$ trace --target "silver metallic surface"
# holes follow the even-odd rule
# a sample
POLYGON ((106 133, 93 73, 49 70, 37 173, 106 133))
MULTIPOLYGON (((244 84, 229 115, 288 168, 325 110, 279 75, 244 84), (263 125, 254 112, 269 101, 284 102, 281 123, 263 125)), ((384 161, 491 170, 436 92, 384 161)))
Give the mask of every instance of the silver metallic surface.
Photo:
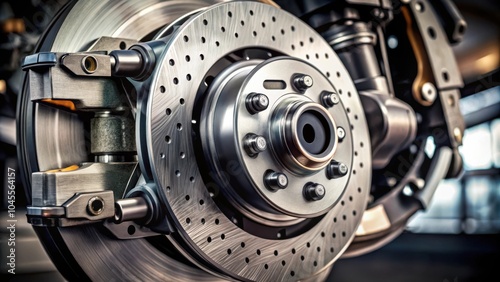
POLYGON ((360 95, 363 105, 369 126, 371 135, 371 143, 373 154, 372 164, 374 168, 381 169, 387 166, 393 156, 397 153, 410 145, 415 139, 417 132, 417 122, 414 110, 406 103, 398 99, 388 95, 361 91, 360 95))
POLYGON ((75 169, 67 171, 62 170, 57 170, 41 172, 36 172, 32 174, 32 186, 37 188, 32 190, 32 206, 61 206, 76 193, 92 192, 108 190, 114 190, 118 195, 122 195, 137 165, 136 163, 115 163, 111 164, 97 163, 84 163, 75 169))
POLYGON ((82 218, 90 220, 100 220, 105 218, 109 218, 114 216, 114 206, 113 208, 114 200, 113 191, 99 191, 101 192, 78 193, 62 205, 65 209, 65 218, 75 218, 77 219, 82 218), (97 203, 101 203, 101 207, 93 206, 97 203))
POLYGON ((115 221, 119 223, 124 221, 128 221, 145 218, 148 214, 149 208, 145 199, 141 197, 131 197, 133 198, 128 198, 117 200, 115 203, 115 221))
POLYGON ((430 82, 425 82, 427 83, 424 83, 421 89, 422 98, 428 102, 432 102, 431 103, 435 101, 437 97, 437 91, 434 85, 430 82))
MULTIPOLYGON (((148 134, 145 144, 141 144, 143 160, 148 161, 153 169, 153 178, 160 188, 162 200, 167 204, 179 237, 169 237, 174 244, 185 243, 192 259, 204 261, 232 278, 255 280, 299 280, 313 275, 330 266, 352 238, 365 205, 370 184, 370 142, 361 104, 355 88, 344 67, 325 41, 310 28, 289 14, 266 5, 250 2, 239 2, 216 6, 191 18, 177 30, 163 58, 163 62, 156 73, 149 95, 145 95, 148 99, 146 119, 143 131, 148 134), (287 55, 300 58, 313 64, 325 75, 336 88, 346 94, 341 97, 343 105, 350 109, 349 119, 342 122, 353 128, 350 135, 344 141, 356 154, 342 156, 357 176, 348 179, 347 187, 336 205, 313 227, 299 236, 277 240, 261 238, 243 231, 222 213, 206 188, 198 168, 190 165, 196 162, 191 136, 194 96, 206 73, 212 65, 226 54, 247 46, 259 46, 273 50, 280 50, 287 55), (169 59, 177 62, 175 69, 168 63, 169 59), (160 86, 171 90, 167 93, 161 93, 160 86), (191 39, 186 43, 182 36, 187 36, 191 39), (170 115, 165 115, 167 107, 171 110, 170 115), (260 27, 263 20, 267 28, 260 27), (284 34, 274 32, 284 29, 284 34), (193 59, 186 63, 186 56, 193 59), (167 134, 171 142, 165 142, 167 134), (184 79, 189 73, 191 80, 184 79), (300 40, 305 44, 300 48, 300 40), (202 53, 204 60, 198 59, 202 53), (205 36, 205 43, 200 39, 205 36)), ((261 87, 262 83, 256 83, 255 88, 261 87)), ((333 189, 328 191, 327 195, 334 193, 333 189)), ((262 92, 261 88, 251 92, 262 92)))
MULTIPOLYGON (((102 233, 95 226, 90 225, 79 228, 60 228, 59 232, 63 239, 60 243, 65 244, 85 273, 94 281, 113 280, 156 280, 221 281, 206 272, 185 264, 169 257, 144 240, 119 241, 102 233), (114 250, 106 253, 117 258, 106 262, 98 254, 106 250, 114 250)), ((170 1, 147 0, 135 1, 108 1, 91 0, 77 2, 62 25, 55 38, 50 51, 73 52, 83 51, 98 38, 102 36, 110 36, 133 39, 125 41, 127 46, 133 41, 139 40, 151 32, 168 24, 187 12, 204 7, 217 1, 200 1, 196 0, 170 1)), ((87 152, 85 144, 85 132, 82 121, 76 114, 41 104, 35 104, 33 116, 33 142, 36 147, 36 167, 40 171, 64 167, 86 161, 87 152)), ((119 49, 119 46, 113 47, 107 50, 119 49)))

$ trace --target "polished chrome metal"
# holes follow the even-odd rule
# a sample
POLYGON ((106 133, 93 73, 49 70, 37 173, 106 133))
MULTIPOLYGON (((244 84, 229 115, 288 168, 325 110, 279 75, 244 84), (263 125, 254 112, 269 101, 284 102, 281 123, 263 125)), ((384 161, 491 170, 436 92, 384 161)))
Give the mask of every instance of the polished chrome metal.
POLYGON ((313 81, 312 77, 306 74, 296 74, 298 75, 294 75, 293 80, 292 78, 293 84, 297 90, 297 91, 302 92, 309 88, 313 86, 313 81))
POLYGON ((425 101, 433 103, 436 100, 437 96, 437 91, 435 86, 431 82, 427 82, 425 83, 424 83, 421 89, 421 96, 425 101))
POLYGON ((265 138, 265 137, 254 134, 247 134, 245 137, 244 143, 244 147, 249 156, 254 157, 267 149, 267 142, 265 138))
POLYGON ((249 95, 248 94, 246 101, 246 106, 248 111, 252 114, 254 114, 263 111, 267 109, 269 105, 269 100, 267 96, 263 94, 259 93, 253 93, 249 95))
POLYGON ((267 187, 273 191, 280 189, 285 189, 288 185, 288 177, 284 173, 272 171, 267 171, 265 175, 264 176, 264 180, 267 187))
POLYGON ((120 223, 126 221, 130 221, 139 219, 139 220, 144 218, 148 215, 149 207, 146 201, 143 197, 134 197, 130 198, 120 199, 115 202, 115 214, 114 219, 116 223, 120 223))
POLYGON ((316 183, 307 183, 304 187, 304 195, 308 200, 313 201, 318 201, 324 198, 326 191, 325 187, 323 185, 316 183))
POLYGON ((343 127, 338 126, 337 129, 337 135, 339 142, 341 141, 345 138, 346 134, 346 133, 343 127))
POLYGON ((326 92, 322 93, 322 97, 323 105, 326 107, 332 107, 340 102, 340 99, 336 93, 325 91, 326 92))

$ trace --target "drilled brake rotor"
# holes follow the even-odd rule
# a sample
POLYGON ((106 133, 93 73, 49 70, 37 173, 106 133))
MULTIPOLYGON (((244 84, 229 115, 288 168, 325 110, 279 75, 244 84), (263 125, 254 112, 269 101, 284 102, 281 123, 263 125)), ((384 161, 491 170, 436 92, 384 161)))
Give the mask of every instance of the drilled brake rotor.
MULTIPOLYGON (((154 181, 158 185, 177 231, 177 236, 170 237, 174 244, 186 246, 187 253, 194 260, 209 264, 215 269, 231 277, 248 280, 294 280, 310 277, 329 266, 342 252, 352 238, 365 207, 370 181, 370 142, 360 100, 348 73, 337 56, 325 41, 307 25, 286 12, 264 4, 252 2, 234 2, 214 6, 190 18, 174 33, 155 73, 151 88, 142 103, 147 106, 139 131, 146 134, 146 141, 139 144, 142 166, 152 168, 154 181), (333 155, 348 164, 349 176, 345 176, 347 184, 326 178, 325 169, 303 165, 296 169, 289 157, 311 160, 315 158, 290 152, 302 146, 293 141, 274 140, 271 135, 282 130, 286 136, 288 119, 286 114, 280 113, 282 100, 293 99, 284 104, 298 103, 315 105, 310 111, 318 113, 325 109, 321 104, 322 90, 338 93, 342 102, 326 111, 330 116, 325 118, 327 125, 332 118, 348 131, 347 138, 337 144, 335 131, 330 134, 337 148, 333 155), (247 232, 237 217, 227 217, 216 199, 219 192, 237 203, 234 208, 248 211, 261 210, 279 216, 291 216, 299 219, 317 217, 316 223, 292 237, 278 235, 274 238, 266 238, 247 232), (263 61, 252 69, 252 63, 243 64, 237 71, 233 69, 225 80, 232 80, 224 84, 224 72, 215 75, 215 80, 207 80, 209 72, 225 56, 249 49, 267 50, 269 58, 275 53, 286 57, 270 59, 255 57, 263 61), (271 149, 251 160, 244 151, 244 136, 249 132, 266 137, 271 149), (286 189, 275 191, 265 188, 264 174, 266 170, 285 171, 293 180, 286 189), (269 113, 250 114, 244 103, 250 93, 265 93, 269 99, 269 113), (317 203, 302 196, 302 187, 312 181, 324 185, 327 196, 317 203), (309 74, 320 87, 312 87, 304 92, 292 88, 293 75, 300 71, 309 74), (196 152, 197 142, 192 136, 201 139, 201 147, 206 152, 212 150, 202 162, 196 152), (282 89, 266 89, 264 80, 286 82, 282 89), (227 165, 232 160, 242 173, 230 172, 227 165), (232 185, 242 179, 248 180, 250 188, 232 185), (246 203, 262 197, 262 205, 250 203, 251 208, 245 208, 246 203), (285 124, 283 129, 273 128, 272 123, 285 124), (200 103, 203 110, 200 122, 197 118, 200 103), (213 177, 206 177, 207 168, 214 173, 213 177), (227 145, 217 148, 218 142, 227 142, 227 145), (285 149, 279 149, 283 142, 287 144, 285 149), (206 188, 214 183, 216 189, 206 188), (237 82, 238 70, 242 78, 237 82), (220 103, 227 105, 218 110, 220 103), (260 163, 259 157, 268 161, 260 163), (220 177, 225 172, 229 177, 220 177), (245 201, 237 201, 248 196, 245 201), (210 144, 215 137, 217 142, 210 144)), ((240 59, 234 57, 226 68, 236 67, 237 62, 254 59, 250 52, 244 52, 240 59)))
MULTIPOLYGON (((140 239, 120 240, 111 237, 101 225, 85 225, 68 228, 50 228, 40 233, 45 243, 58 245, 58 253, 50 252, 94 280, 122 279, 133 280, 215 280, 219 278, 267 281, 299 280, 320 275, 342 254, 352 239, 365 209, 371 180, 371 161, 370 140, 361 102, 350 76, 338 57, 325 40, 306 24, 288 13, 269 5, 248 1, 223 3, 193 12, 212 3, 208 1, 128 1, 124 2, 80 1, 73 7, 55 35, 40 51, 75 52, 85 50, 99 36, 112 36, 147 41, 159 33, 166 36, 167 45, 143 93, 139 94, 136 129, 138 157, 144 180, 155 183, 160 192, 159 198, 175 231, 159 240, 140 239), (263 110, 249 102, 257 94, 266 96, 268 105, 263 110)), ((88 155, 83 122, 77 114, 40 104, 31 104, 25 89, 23 112, 33 114, 33 119, 28 119, 23 134, 28 171, 42 171, 84 162, 88 155)))

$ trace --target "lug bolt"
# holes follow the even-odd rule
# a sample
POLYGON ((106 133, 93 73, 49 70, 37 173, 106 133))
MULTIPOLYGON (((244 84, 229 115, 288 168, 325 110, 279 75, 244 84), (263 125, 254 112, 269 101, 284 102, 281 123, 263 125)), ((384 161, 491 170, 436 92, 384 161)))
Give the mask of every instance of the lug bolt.
POLYGON ((90 198, 88 202, 87 209, 90 214, 95 216, 99 215, 103 212, 104 208, 104 200, 100 197, 96 196, 91 198, 90 198))
POLYGON ((269 105, 269 100, 267 96, 263 94, 257 93, 252 93, 247 96, 246 101, 246 107, 249 112, 249 113, 254 114, 263 111, 267 109, 269 105))
POLYGON ((338 128, 337 126, 337 132, 338 140, 341 141, 345 138, 346 133, 344 129, 343 128, 339 126, 338 128))
POLYGON ((326 169, 327 177, 329 179, 333 179, 341 177, 346 175, 348 171, 348 167, 345 164, 332 160, 326 169))
POLYGON ((313 80, 311 76, 303 74, 298 74, 300 75, 296 75, 293 80, 293 83, 295 87, 298 91, 302 92, 309 88, 313 86, 313 80))
POLYGON ((267 143, 266 139, 262 136, 251 133, 245 136, 244 141, 244 146, 245 150, 249 156, 253 157, 266 150, 267 148, 267 143))
POLYGON ((324 92, 322 95, 322 101, 324 106, 327 107, 332 107, 340 102, 340 98, 339 97, 336 93, 330 92, 324 92))
POLYGON ((326 192, 326 190, 324 186, 320 184, 316 183, 309 183, 304 186, 304 194, 306 198, 307 199, 311 201, 316 201, 320 200, 325 196, 326 192))
POLYGON ((286 175, 282 173, 273 171, 269 171, 265 174, 264 179, 265 183, 267 187, 271 189, 271 190, 284 189, 288 186, 288 179, 286 175))

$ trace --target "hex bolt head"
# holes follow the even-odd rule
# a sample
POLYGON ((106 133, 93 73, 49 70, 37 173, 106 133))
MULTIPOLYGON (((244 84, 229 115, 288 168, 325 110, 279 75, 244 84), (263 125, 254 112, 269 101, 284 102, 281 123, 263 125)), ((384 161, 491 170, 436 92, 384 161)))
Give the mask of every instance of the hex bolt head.
POLYGON ((322 101, 324 106, 327 107, 332 107, 340 102, 340 98, 339 97, 336 93, 324 91, 322 95, 322 101))
POLYGON ((326 190, 324 186, 320 184, 316 183, 307 183, 304 187, 304 194, 307 200, 313 201, 317 201, 323 199, 326 193, 326 190))
POLYGON ((301 92, 302 92, 309 88, 313 86, 313 80, 311 76, 304 74, 297 74, 293 79, 293 84, 296 89, 301 92))
POLYGON ((332 160, 328 166, 326 168, 327 179, 333 179, 338 178, 344 176, 348 173, 348 166, 343 163, 332 160))
POLYGON ((246 107, 250 114, 255 114, 259 112, 263 111, 267 109, 269 105, 269 99, 265 94, 257 93, 252 93, 247 96, 245 103, 246 103, 246 107))
POLYGON ((97 196, 90 198, 87 205, 87 211, 88 211, 90 215, 96 216, 101 214, 103 212, 104 208, 104 201, 101 197, 97 196))
POLYGON ((264 181, 267 187, 272 190, 285 189, 288 185, 288 179, 287 177, 284 173, 268 170, 264 176, 264 181))
POLYGON ((337 133, 338 140, 341 141, 345 138, 346 134, 346 133, 343 127, 338 126, 336 131, 337 133))
POLYGON ((256 134, 250 133, 244 137, 244 146, 245 150, 249 156, 254 157, 256 156, 267 149, 267 142, 265 138, 265 137, 256 134))

